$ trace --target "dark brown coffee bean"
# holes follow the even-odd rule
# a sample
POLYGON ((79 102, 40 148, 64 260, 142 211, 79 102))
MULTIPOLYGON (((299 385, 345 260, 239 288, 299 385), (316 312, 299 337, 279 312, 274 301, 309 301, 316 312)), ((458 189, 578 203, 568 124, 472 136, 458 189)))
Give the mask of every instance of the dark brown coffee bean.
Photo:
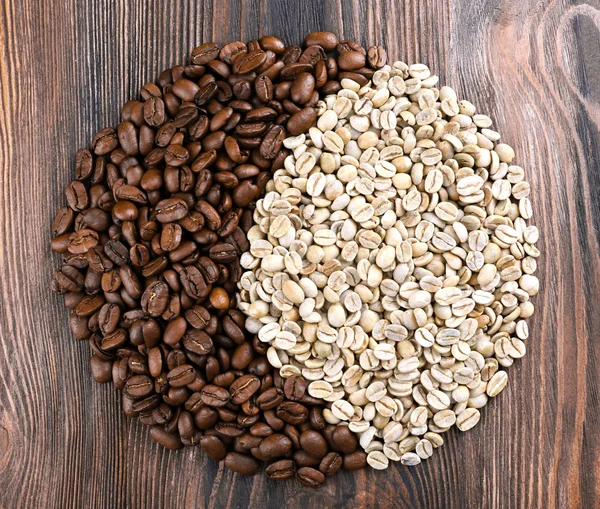
POLYGON ((193 366, 186 364, 178 366, 170 371, 167 376, 167 380, 172 387, 182 387, 194 381, 196 374, 193 366))
POLYGON ((304 406, 298 403, 294 402, 285 401, 277 407, 276 414, 278 418, 290 424, 296 425, 300 424, 304 422, 308 419, 308 409, 304 406))
POLYGON ((325 480, 324 474, 317 470, 313 468, 309 467, 300 467, 296 473, 296 479, 301 483, 309 487, 313 488, 317 488, 321 487, 325 480))
POLYGON ((338 39, 336 35, 330 32, 313 32, 306 37, 304 42, 306 46, 311 46, 316 45, 320 46, 327 52, 333 51, 337 47, 338 43, 338 39))
POLYGON ((285 138, 285 131, 282 126, 273 125, 266 134, 260 146, 260 154, 267 159, 274 159, 282 147, 283 141, 285 138))
POLYGON ((263 392, 257 399, 257 404, 261 410, 268 410, 272 409, 276 407, 283 402, 284 396, 282 389, 272 388, 263 392))
POLYGON ((272 434, 262 440, 258 448, 260 456, 267 461, 283 457, 292 449, 292 443, 286 435, 282 434, 272 434))
POLYGON ((53 222, 52 227, 52 231, 55 236, 61 235, 67 232, 71 227, 73 223, 75 216, 72 208, 64 206, 60 208, 57 213, 53 222))
POLYGON ((203 200, 199 200, 196 204, 196 210, 200 212, 205 218, 207 228, 213 231, 218 230, 221 226, 221 218, 219 214, 215 208, 208 202, 203 200))
POLYGON ((235 452, 228 452, 225 458, 225 465, 227 468, 243 475, 255 475, 258 471, 259 467, 259 463, 257 460, 250 456, 235 452))
MULTIPOLYGON (((138 399, 147 396, 153 391, 153 384, 151 380, 148 376, 142 375, 137 375, 129 378, 126 383, 124 389, 130 398, 138 399)), ((104 350, 106 348, 103 346, 104 350)))
POLYGON ((116 131, 112 128, 105 128, 100 131, 96 134, 92 140, 92 145, 95 155, 104 155, 109 153, 113 150, 118 147, 118 137, 116 131))
POLYGON ((324 475, 329 476, 333 475, 341 468, 343 463, 343 459, 341 455, 335 452, 330 452, 323 458, 319 466, 319 469, 324 475))
POLYGON ((328 449, 327 443, 324 437, 319 432, 312 430, 306 430, 300 434, 299 441, 302 449, 310 455, 320 459, 324 457, 327 453, 328 449))
POLYGON ((195 266, 189 266, 182 269, 180 273, 181 284, 188 295, 194 299, 199 299, 205 296, 210 292, 201 273, 195 266))
POLYGON ((365 56, 363 53, 356 51, 345 51, 339 55, 338 60, 338 64, 339 68, 346 71, 359 69, 365 65, 366 61, 365 56))
POLYGON ((357 449, 358 445, 358 441, 354 433, 349 430, 347 426, 337 426, 333 433, 333 441, 339 451, 345 454, 351 454, 357 449))
POLYGON ((182 238, 182 228, 179 224, 175 223, 167 223, 164 227, 161 233, 160 242, 161 249, 164 251, 172 251, 178 248, 181 242, 182 238))
POLYGON ((248 374, 239 378, 230 386, 229 390, 231 397, 231 401, 236 404, 241 404, 249 399, 260 389, 260 380, 256 376, 248 374))
POLYGON ((164 342, 170 346, 176 346, 179 342, 184 336, 186 332, 187 324, 183 317, 180 316, 173 319, 169 322, 165 328, 163 338, 164 342))
POLYGON ((210 61, 216 59, 219 54, 219 49, 217 45, 213 42, 209 42, 199 46, 192 51, 191 55, 191 59, 194 64, 199 65, 204 65, 210 61))
POLYGON ((291 376, 286 379, 284 386, 285 397, 290 400, 294 401, 298 401, 305 395, 306 389, 306 382, 304 378, 300 376, 291 376))
POLYGON ((350 471, 362 469, 366 467, 367 463, 367 454, 363 451, 357 451, 350 454, 344 455, 343 462, 343 468, 350 471))
POLYGON ((188 206, 184 200, 171 198, 160 201, 155 207, 156 219, 162 223, 166 223, 175 222, 184 218, 188 213, 188 206))
POLYGON ((290 96, 293 101, 299 104, 305 104, 310 100, 315 88, 315 78, 311 73, 305 72, 299 74, 294 81, 290 90, 290 96))
POLYGON ((101 383, 106 383, 112 381, 112 361, 108 360, 102 359, 95 355, 92 355, 90 359, 90 368, 92 376, 96 382, 101 383))
POLYGON ((263 51, 259 49, 256 49, 245 54, 236 59, 233 63, 233 67, 234 71, 243 74, 247 74, 252 72, 256 70, 262 66, 265 62, 267 58, 267 54, 263 51))
POLYGON ((209 457, 215 461, 222 461, 225 457, 227 453, 227 449, 221 440, 217 436, 213 435, 204 435, 200 440, 200 446, 206 453, 209 457))
POLYGON ((274 90, 272 81, 269 77, 265 75, 261 75, 256 79, 254 84, 257 96, 262 101, 266 103, 272 99, 273 99, 274 90))
POLYGON ((289 134, 292 136, 297 136, 308 131, 308 130, 313 124, 316 120, 317 115, 315 109, 311 107, 303 109, 297 113, 293 115, 288 121, 286 126, 289 134))
POLYGON ((230 398, 229 393, 225 388, 219 387, 215 385, 207 385, 202 389, 201 394, 201 398, 203 402, 207 405, 215 407, 220 407, 224 406, 228 403, 230 398))
POLYGON ((75 309, 75 314, 79 316, 89 317, 98 311, 104 304, 104 297, 97 295, 87 295, 81 300, 75 309))
POLYGON ((155 425, 150 428, 150 436, 158 443, 162 446, 169 449, 177 449, 181 448, 183 444, 178 436, 168 432, 161 426, 155 425))
POLYGON ((381 46, 373 46, 368 49, 367 55, 368 57, 368 62, 371 67, 375 69, 379 69, 387 64, 387 53, 385 49, 381 46))
POLYGON ((163 313, 167 306, 169 294, 169 288, 163 281, 156 281, 149 284, 141 297, 141 307, 149 316, 158 317, 163 313))
POLYGON ((144 115, 144 119, 147 124, 152 127, 158 127, 162 125, 165 121, 167 117, 166 116, 164 101, 159 97, 151 97, 145 101, 143 111, 144 115))

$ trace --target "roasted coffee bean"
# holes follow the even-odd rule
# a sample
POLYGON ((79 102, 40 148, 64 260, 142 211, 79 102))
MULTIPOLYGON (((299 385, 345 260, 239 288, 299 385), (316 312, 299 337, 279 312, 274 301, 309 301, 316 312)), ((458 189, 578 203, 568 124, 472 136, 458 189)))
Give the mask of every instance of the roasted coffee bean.
POLYGON ((319 432, 312 430, 306 430, 300 434, 299 441, 302 449, 310 455, 320 459, 326 455, 328 450, 327 442, 323 436, 319 432))
POLYGON ((357 451, 350 454, 346 454, 343 459, 343 468, 347 470, 358 470, 366 467, 367 463, 367 454, 362 451, 357 451))
POLYGON ((315 108, 309 107, 303 109, 297 113, 294 114, 288 121, 286 126, 289 134, 293 136, 297 136, 308 131, 308 130, 316 120, 316 113, 315 108))
POLYGON ((304 406, 298 403, 294 402, 289 402, 285 401, 278 406, 276 412, 277 417, 283 421, 293 425, 297 425, 303 423, 308 419, 308 409, 304 406))
POLYGON ((345 426, 338 426, 333 433, 333 440, 338 449, 342 452, 346 454, 352 453, 356 450, 358 446, 358 442, 356 436, 345 426))
POLYGON ((323 473, 324 475, 329 476, 333 475, 341 468, 343 463, 343 459, 341 455, 335 452, 331 452, 324 456, 319 466, 319 471, 323 473))
POLYGON ((371 67, 375 69, 378 69, 386 65, 387 61, 387 53, 385 49, 381 46, 373 46, 368 49, 367 55, 368 57, 368 62, 371 67))
POLYGON ((249 399, 260 389, 260 380, 256 376, 248 374, 241 377, 231 384, 229 390, 231 397, 231 401, 235 404, 241 404, 249 399))
POLYGON ((200 440, 200 446, 206 453, 209 457, 215 461, 222 461, 225 457, 227 453, 227 450, 224 443, 215 435, 204 435, 200 440))
POLYGON ((171 223, 183 219, 188 213, 188 206, 184 200, 171 198, 173 199, 166 199, 159 202, 155 207, 156 219, 162 223, 171 223))
POLYGON ((92 376, 98 383, 106 383, 112 381, 112 361, 103 359, 93 354, 90 359, 90 368, 92 376))
POLYGON ((220 407, 224 406, 228 403, 230 399, 229 392, 224 388, 213 385, 207 385, 202 389, 201 394, 202 401, 207 405, 215 407, 220 407))
POLYGON ((327 52, 333 51, 337 47, 338 43, 338 39, 336 35, 330 32, 313 32, 306 37, 305 41, 305 45, 310 47, 316 45, 320 46, 327 52))
POLYGON ((243 475, 255 475, 259 468, 259 462, 254 458, 250 456, 235 452, 228 452, 225 458, 225 465, 227 468, 243 475))
POLYGON ((297 450, 293 455, 293 459, 298 467, 318 467, 320 463, 320 459, 310 455, 303 450, 297 450))
POLYGON ((92 140, 91 149, 81 149, 76 156, 76 180, 65 189, 68 206, 61 208, 54 219, 52 249, 64 257, 64 266, 55 273, 52 289, 65 295, 65 303, 73 312, 69 320, 75 337, 90 340, 92 375, 100 382, 112 381, 123 392, 123 411, 151 426, 151 437, 170 449, 200 444, 211 457, 242 473, 255 473, 261 461, 285 457, 269 466, 267 475, 275 479, 291 478, 298 467, 311 467, 300 476, 309 486, 322 483, 317 467, 329 474, 339 468, 342 456, 328 449, 341 450, 334 439, 335 426, 326 426, 320 409, 321 401, 306 394, 306 383, 302 377, 281 378, 266 359, 267 346, 245 330, 245 316, 236 309, 234 296, 243 273, 239 258, 251 248, 247 237, 256 200, 265 193, 273 172, 282 168, 291 151, 282 147, 285 136, 306 133, 315 121, 318 98, 339 90, 341 77, 356 79, 361 84, 386 62, 384 48, 365 49, 346 40, 338 45, 344 52, 359 52, 343 56, 339 74, 336 58, 326 56, 339 44, 334 34, 318 33, 307 36, 305 48, 284 45, 281 40, 267 35, 258 41, 229 43, 221 49, 211 42, 194 49, 190 64, 163 71, 157 82, 143 85, 140 101, 130 101, 124 106, 119 127, 102 129, 92 140))
POLYGON ((172 387, 182 387, 194 381, 196 373, 192 365, 183 364, 171 370, 167 375, 167 379, 169 383, 172 387))
POLYGON ((301 483, 309 487, 313 488, 317 488, 321 487, 325 480, 324 474, 317 470, 313 468, 309 467, 303 467, 298 469, 296 473, 296 479, 301 483))
POLYGON ((151 316, 156 317, 160 316, 166 308, 168 302, 169 292, 168 286, 163 281, 157 281, 150 283, 142 295, 141 300, 141 306, 143 310, 151 316))
POLYGON ((297 401, 301 399, 305 395, 306 389, 306 382, 304 378, 299 376, 291 376, 286 379, 284 386, 284 392, 286 398, 293 401, 297 401))
POLYGON ((258 448, 258 451, 263 460, 270 461, 284 456, 292 449, 292 444, 289 438, 283 434, 272 434, 262 440, 258 448))
POLYGON ((272 409, 276 407, 283 402, 284 397, 283 390, 276 388, 270 388, 262 393, 257 399, 257 404, 261 410, 268 410, 272 409))
POLYGON ((205 355, 211 353, 213 350, 213 341, 207 333, 201 330, 193 329, 188 329, 183 338, 183 347, 190 352, 197 355, 205 355))
MULTIPOLYGON (((137 375, 129 378, 125 385, 125 391, 129 397, 136 399, 144 397, 149 395, 153 390, 153 384, 151 380, 148 376, 142 375, 137 375)), ((107 348, 103 346, 104 350, 107 348)))
POLYGON ((315 78, 311 73, 305 72, 298 75, 291 86, 290 93, 291 99, 298 104, 304 104, 309 101, 315 88, 315 78))
POLYGON ((150 428, 150 436, 158 443, 162 446, 166 448, 173 449, 177 449, 181 448, 183 444, 181 442, 180 438, 176 435, 165 431, 164 427, 156 425, 150 428))

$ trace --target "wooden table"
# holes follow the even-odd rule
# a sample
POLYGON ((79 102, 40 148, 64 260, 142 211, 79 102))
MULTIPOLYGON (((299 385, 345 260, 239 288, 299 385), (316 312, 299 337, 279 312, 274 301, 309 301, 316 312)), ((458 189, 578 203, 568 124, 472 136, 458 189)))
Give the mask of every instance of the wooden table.
POLYGON ((389 507, 408 508, 600 508, 600 421, 598 380, 600 368, 600 148, 600 66, 599 53, 600 3, 565 6, 563 2, 528 1, 419 0, 239 0, 187 1, 3 0, 0 6, 0 508, 179 507, 327 508, 389 507), (383 43, 395 59, 429 64, 443 80, 490 115, 508 143, 512 144, 534 190, 535 219, 542 233, 539 276, 543 284, 531 328, 527 357, 510 369, 510 382, 503 394, 486 407, 480 424, 467 434, 450 433, 443 448, 419 468, 393 466, 385 472, 340 473, 317 492, 292 482, 276 484, 261 475, 247 479, 217 466, 198 450, 165 451, 150 440, 145 427, 124 417, 114 388, 93 384, 88 368, 89 345, 71 339, 61 298, 49 294, 49 281, 58 259, 49 252, 50 224, 63 195, 63 188, 74 175, 74 154, 100 128, 118 123, 120 105, 167 67, 184 61, 200 42, 256 38, 263 34, 276 34, 291 43, 300 43, 306 33, 328 29, 366 44, 383 43))

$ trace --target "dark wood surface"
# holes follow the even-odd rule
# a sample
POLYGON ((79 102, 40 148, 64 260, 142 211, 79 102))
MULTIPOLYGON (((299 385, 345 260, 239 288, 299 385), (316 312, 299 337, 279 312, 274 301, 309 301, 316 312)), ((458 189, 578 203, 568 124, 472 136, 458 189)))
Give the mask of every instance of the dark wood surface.
POLYGON ((235 508, 329 507, 468 508, 600 508, 600 395, 598 381, 600 366, 600 4, 519 0, 482 2, 470 0, 215 0, 206 2, 153 0, 0 0, 0 508, 230 507, 235 508), (447 84, 492 116, 505 141, 513 145, 534 189, 535 222, 541 229, 539 276, 542 282, 525 358, 509 370, 509 384, 502 395, 485 408, 480 425, 466 434, 449 433, 445 446, 423 465, 412 469, 395 465, 384 472, 341 473, 317 492, 290 482, 275 484, 264 477, 244 478, 218 467, 198 450, 165 451, 150 440, 146 428, 123 417, 115 389, 91 382, 87 345, 71 338, 62 301, 47 288, 57 259, 49 252, 50 222, 63 197, 62 189, 74 174, 74 154, 100 128, 118 123, 119 106, 166 67, 183 62, 195 46, 210 39, 220 43, 272 33, 296 44, 313 30, 331 30, 366 44, 383 43, 394 58, 429 64, 447 84))

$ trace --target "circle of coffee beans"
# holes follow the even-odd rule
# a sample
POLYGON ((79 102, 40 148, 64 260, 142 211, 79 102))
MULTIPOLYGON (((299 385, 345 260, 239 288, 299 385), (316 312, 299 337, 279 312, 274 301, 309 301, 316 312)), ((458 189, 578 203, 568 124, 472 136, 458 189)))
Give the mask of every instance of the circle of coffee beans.
POLYGON ((143 85, 139 100, 128 101, 121 110, 122 121, 116 128, 106 127, 93 136, 90 147, 77 151, 75 167, 76 179, 65 188, 67 205, 59 209, 53 223, 51 248, 62 257, 62 266, 55 271, 51 289, 63 295, 73 336, 89 342, 91 374, 98 383, 112 382, 122 393, 123 412, 150 426, 150 437, 169 449, 200 445, 209 457, 244 475, 256 474, 262 461, 271 480, 294 478, 307 486, 318 487, 340 468, 356 470, 366 466, 366 456, 349 428, 326 425, 321 412, 322 401, 308 395, 304 378, 294 377, 283 380, 267 361, 266 346, 244 330, 244 317, 234 306, 234 295, 242 270, 238 257, 250 247, 246 235, 252 224, 252 212, 273 171, 281 167, 289 153, 281 144, 286 137, 306 132, 318 117, 314 108, 320 97, 340 91, 340 80, 348 78, 365 85, 376 70, 386 64, 386 51, 379 46, 366 50, 353 41, 339 41, 332 32, 310 33, 303 47, 286 44, 272 35, 248 42, 234 41, 222 47, 206 42, 192 51, 190 63, 163 71, 156 82, 143 85))

